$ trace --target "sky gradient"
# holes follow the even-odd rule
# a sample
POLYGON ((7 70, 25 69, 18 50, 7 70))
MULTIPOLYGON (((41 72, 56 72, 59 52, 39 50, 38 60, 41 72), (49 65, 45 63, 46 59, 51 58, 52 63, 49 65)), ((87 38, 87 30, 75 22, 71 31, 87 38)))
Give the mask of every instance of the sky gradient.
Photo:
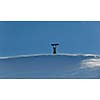
POLYGON ((25 21, 27 22, 22 21, 24 22, 15 21, 11 22, 4 21, 6 22, 1 21, 0 24, 0 56, 14 56, 18 55, 37 54, 45 54, 49 53, 50 54, 52 52, 51 43, 59 43, 60 45, 57 49, 58 53, 81 53, 88 54, 86 53, 93 54, 100 54, 100 45, 99 47, 100 39, 100 22, 84 22, 80 21, 76 22, 72 21, 59 22, 45 22, 41 21, 39 22, 35 21, 31 22, 25 21))

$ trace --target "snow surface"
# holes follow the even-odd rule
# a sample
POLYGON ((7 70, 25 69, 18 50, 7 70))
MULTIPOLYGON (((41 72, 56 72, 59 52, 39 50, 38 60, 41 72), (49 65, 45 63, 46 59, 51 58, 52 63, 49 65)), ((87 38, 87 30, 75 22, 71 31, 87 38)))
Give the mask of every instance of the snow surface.
POLYGON ((40 55, 24 55, 12 57, 0 57, 0 78, 26 78, 24 79, 31 78, 40 78, 38 79, 45 78, 52 78, 56 79, 56 78, 73 79, 78 79, 95 78, 100 78, 100 57, 99 55, 87 54, 62 54, 54 55, 42 54, 40 55))

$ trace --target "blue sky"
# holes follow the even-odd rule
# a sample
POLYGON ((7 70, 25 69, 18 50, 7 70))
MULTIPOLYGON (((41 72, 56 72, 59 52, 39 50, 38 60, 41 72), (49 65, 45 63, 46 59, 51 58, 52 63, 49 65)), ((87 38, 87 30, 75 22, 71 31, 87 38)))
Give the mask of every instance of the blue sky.
POLYGON ((59 43, 60 45, 57 50, 59 54, 60 53, 85 53, 100 54, 100 45, 99 47, 100 39, 100 22, 76 22, 72 21, 60 22, 42 22, 44 21, 36 22, 27 22, 5 22, 1 21, 0 24, 0 56, 9 56, 33 54, 38 54, 51 53, 52 51, 52 49, 50 45, 52 43, 59 43))

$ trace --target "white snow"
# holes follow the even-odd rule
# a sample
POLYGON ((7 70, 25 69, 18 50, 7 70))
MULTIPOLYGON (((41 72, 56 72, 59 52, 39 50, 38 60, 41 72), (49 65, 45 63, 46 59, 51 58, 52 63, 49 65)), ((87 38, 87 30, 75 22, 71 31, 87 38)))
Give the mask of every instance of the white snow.
POLYGON ((100 57, 99 55, 91 54, 60 54, 56 55, 44 54, 34 54, 32 55, 23 55, 11 57, 0 57, 0 78, 63 78, 67 79, 71 78, 100 78, 100 57))
POLYGON ((87 60, 83 60, 82 63, 83 68, 85 67, 88 68, 86 67, 91 68, 99 68, 100 66, 100 59, 89 59, 87 60))

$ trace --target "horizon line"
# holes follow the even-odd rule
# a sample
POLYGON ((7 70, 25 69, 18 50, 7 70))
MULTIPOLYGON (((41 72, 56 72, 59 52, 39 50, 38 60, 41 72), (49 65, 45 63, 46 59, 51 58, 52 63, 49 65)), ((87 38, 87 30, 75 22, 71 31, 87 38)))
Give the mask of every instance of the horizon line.
POLYGON ((100 56, 99 54, 91 54, 79 53, 75 54, 71 53, 73 54, 69 53, 63 53, 51 54, 47 53, 49 54, 31 54, 23 55, 9 56, 1 56, 0 59, 5 59, 14 58, 18 58, 27 57, 31 57, 34 56, 32 57, 39 56, 94 56, 95 57, 100 56))

